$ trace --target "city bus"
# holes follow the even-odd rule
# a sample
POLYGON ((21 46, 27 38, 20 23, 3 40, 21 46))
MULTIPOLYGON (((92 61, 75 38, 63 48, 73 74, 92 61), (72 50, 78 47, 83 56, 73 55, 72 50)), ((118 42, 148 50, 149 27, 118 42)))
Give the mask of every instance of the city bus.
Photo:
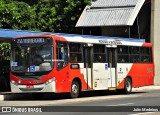
POLYGON ((81 92, 85 91, 108 90, 120 90, 127 94, 132 93, 132 88, 153 85, 154 81, 154 70, 153 49, 151 43, 146 43, 145 40, 140 39, 126 38, 121 38, 102 36, 81 35, 71 34, 62 34, 49 34, 30 36, 26 36, 18 37, 12 40, 11 49, 11 71, 10 76, 11 92, 16 93, 30 93, 34 96, 37 96, 38 94, 51 93, 68 93, 71 98, 77 98, 81 92))

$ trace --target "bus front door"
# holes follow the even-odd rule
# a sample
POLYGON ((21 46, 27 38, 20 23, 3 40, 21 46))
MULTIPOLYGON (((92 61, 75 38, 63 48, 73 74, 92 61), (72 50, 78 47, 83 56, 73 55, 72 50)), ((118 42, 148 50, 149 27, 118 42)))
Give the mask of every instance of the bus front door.
POLYGON ((117 83, 116 80, 117 82, 116 78, 117 80, 116 75, 116 56, 117 58, 116 53, 116 48, 110 47, 107 48, 108 60, 108 71, 109 69, 108 73, 109 71, 108 80, 108 88, 111 89, 109 88, 113 89, 111 88, 116 88, 117 84, 116 86, 117 83))
POLYGON ((86 88, 88 89, 92 89, 93 87, 92 80, 93 82, 92 73, 92 64, 91 51, 91 47, 84 47, 83 55, 84 61, 84 66, 83 70, 84 78, 87 84, 86 88))

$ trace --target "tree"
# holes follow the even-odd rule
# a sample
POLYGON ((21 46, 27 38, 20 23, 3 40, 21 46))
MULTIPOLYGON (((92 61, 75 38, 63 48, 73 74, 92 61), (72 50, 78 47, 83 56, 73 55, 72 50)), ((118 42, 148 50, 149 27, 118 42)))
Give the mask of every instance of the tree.
POLYGON ((76 30, 75 25, 85 6, 90 3, 90 0, 55 0, 54 1, 50 0, 40 0, 38 4, 36 6, 35 4, 36 18, 36 27, 43 31, 59 32, 74 33, 76 30))
POLYGON ((47 31, 54 32, 55 27, 56 28, 55 24, 56 25, 57 15, 56 17, 57 12, 54 6, 55 6, 54 2, 51 0, 41 0, 38 2, 39 3, 34 5, 34 9, 36 13, 35 18, 36 21, 35 22, 36 28, 42 31, 47 31))
POLYGON ((34 19, 35 14, 34 10, 27 4, 23 2, 11 1, 10 0, 4 1, 2 0, 0 3, 0 26, 1 28, 14 29, 31 30, 36 30, 35 26, 34 25, 35 17, 34 19))
POLYGON ((55 0, 57 1, 56 5, 58 4, 59 6, 57 8, 59 12, 58 13, 58 17, 59 15, 61 20, 57 20, 59 25, 58 26, 56 30, 57 31, 69 33, 76 33, 77 29, 78 30, 80 29, 75 28, 76 23, 78 20, 83 10, 87 4, 90 4, 90 0, 66 0, 65 3, 61 1, 64 1, 62 0, 55 0), (59 7, 60 6, 62 7, 59 7))
POLYGON ((38 0, 40 1, 34 0, 1 0, 0 3, 0 27, 3 28, 13 29, 30 30, 37 30, 53 32, 58 32, 75 33, 78 29, 74 27, 85 6, 90 3, 90 0, 38 0))

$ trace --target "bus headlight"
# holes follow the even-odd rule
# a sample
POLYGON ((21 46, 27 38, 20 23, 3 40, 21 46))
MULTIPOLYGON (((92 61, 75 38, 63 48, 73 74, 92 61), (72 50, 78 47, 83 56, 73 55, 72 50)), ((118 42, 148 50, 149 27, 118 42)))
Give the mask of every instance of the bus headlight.
POLYGON ((50 79, 46 82, 44 83, 47 85, 54 81, 55 79, 56 78, 52 78, 50 79))
POLYGON ((11 80, 11 83, 15 85, 18 85, 15 81, 11 80))

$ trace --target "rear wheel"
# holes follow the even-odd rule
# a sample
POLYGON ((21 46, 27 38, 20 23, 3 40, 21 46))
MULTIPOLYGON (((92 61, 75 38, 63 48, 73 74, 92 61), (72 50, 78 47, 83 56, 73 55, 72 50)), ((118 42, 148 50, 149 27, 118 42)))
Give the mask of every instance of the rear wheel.
POLYGON ((130 78, 126 78, 124 88, 124 93, 126 94, 130 94, 132 91, 132 80, 130 78))
POLYGON ((70 97, 73 98, 77 98, 79 96, 80 88, 78 87, 80 87, 78 82, 77 81, 73 81, 71 87, 70 97))

